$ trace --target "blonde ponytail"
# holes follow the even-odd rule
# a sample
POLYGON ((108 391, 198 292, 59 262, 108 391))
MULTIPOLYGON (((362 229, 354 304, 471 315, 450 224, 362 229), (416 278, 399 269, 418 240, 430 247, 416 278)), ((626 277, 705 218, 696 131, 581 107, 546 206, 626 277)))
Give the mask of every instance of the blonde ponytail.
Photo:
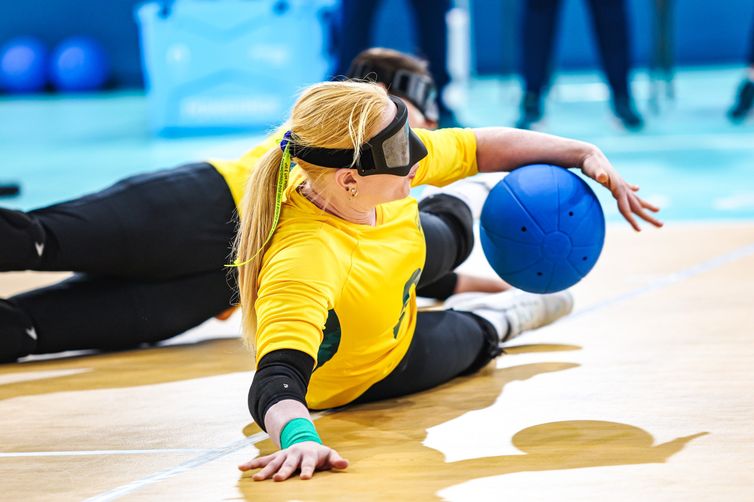
POLYGON ((236 259, 234 264, 238 271, 239 296, 242 306, 242 323, 246 342, 253 352, 257 320, 254 306, 257 297, 258 279, 265 250, 269 243, 269 237, 272 232, 275 214, 277 182, 281 169, 289 169, 291 166, 282 166, 283 152, 277 147, 267 152, 259 161, 248 182, 242 204, 242 216, 234 247, 236 259))

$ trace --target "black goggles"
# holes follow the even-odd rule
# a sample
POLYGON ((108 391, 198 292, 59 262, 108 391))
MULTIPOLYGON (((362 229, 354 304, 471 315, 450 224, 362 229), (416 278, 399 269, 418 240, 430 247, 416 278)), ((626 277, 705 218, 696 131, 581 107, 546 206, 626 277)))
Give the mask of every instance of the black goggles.
POLYGON ((408 114, 406 106, 398 97, 390 96, 397 108, 396 116, 389 125, 361 146, 359 159, 357 163, 353 165, 354 149, 334 149, 302 146, 296 145, 295 133, 292 137, 291 146, 291 156, 317 166, 335 168, 355 168, 361 176, 380 174, 388 174, 400 176, 407 176, 413 166, 428 155, 426 147, 411 129, 408 123, 408 114))
POLYGON ((390 93, 403 97, 417 107, 428 120, 437 121, 439 117, 436 86, 430 77, 404 69, 400 69, 393 72, 387 72, 366 62, 352 64, 347 73, 347 78, 357 78, 371 80, 385 84, 390 93))

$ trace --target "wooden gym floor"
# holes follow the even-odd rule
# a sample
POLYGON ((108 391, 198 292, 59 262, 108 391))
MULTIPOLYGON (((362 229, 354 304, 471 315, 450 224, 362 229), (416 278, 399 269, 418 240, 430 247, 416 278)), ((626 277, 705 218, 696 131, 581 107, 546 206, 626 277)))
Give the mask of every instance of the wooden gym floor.
MULTIPOLYGON (((220 333, 228 328, 216 322, 203 327, 189 343, 127 352, 33 361, 0 367, 0 473, 0 489, 7 500, 312 500, 607 500, 751 500, 754 496, 754 395, 754 332, 754 224, 750 223, 673 224, 636 235, 621 224, 610 225, 604 254, 592 274, 574 289, 578 307, 570 318, 515 340, 507 353, 476 376, 461 378, 432 391, 381 403, 344 409, 320 416, 316 422, 322 436, 353 463, 345 473, 318 473, 312 481, 254 482, 234 469, 236 464, 274 448, 249 418, 244 399, 251 377, 251 364, 238 339, 220 333)), ((27 274, 4 274, 0 294, 6 295, 52 277, 27 274)), ((486 270, 478 255, 465 268, 481 272, 486 270)))
MULTIPOLYGON (((417 395, 317 416, 316 423, 323 438, 352 462, 347 472, 317 474, 312 481, 253 482, 236 470, 237 464, 274 447, 251 421, 245 403, 253 365, 238 338, 238 321, 210 322, 159 347, 109 354, 67 354, 0 366, 0 500, 251 500, 255 501, 410 500, 657 500, 661 501, 754 500, 754 139, 752 122, 734 128, 723 117, 741 71, 688 69, 677 72, 675 104, 663 104, 661 116, 647 115, 647 127, 641 134, 626 134, 611 126, 602 88, 593 74, 561 77, 548 108, 548 132, 590 140, 601 146, 628 180, 642 185, 644 194, 662 206, 667 228, 635 234, 616 217, 613 203, 600 192, 609 223, 605 251, 592 273, 574 289, 577 309, 569 318, 515 340, 505 355, 478 374, 417 395)), ((0 99, 0 148, 4 156, 2 176, 22 180, 25 193, 1 204, 27 209, 98 189, 128 174, 209 157, 239 155, 257 138, 157 140, 144 136, 146 110, 143 95, 123 93, 78 98, 0 99)), ((510 80, 476 79, 459 116, 471 127, 513 123, 518 97, 510 80)), ((0 273, 0 297, 60 279, 58 274, 0 273)), ((462 268, 477 273, 490 273, 478 251, 462 268)), ((647 93, 640 77, 635 91, 645 114, 647 93)))

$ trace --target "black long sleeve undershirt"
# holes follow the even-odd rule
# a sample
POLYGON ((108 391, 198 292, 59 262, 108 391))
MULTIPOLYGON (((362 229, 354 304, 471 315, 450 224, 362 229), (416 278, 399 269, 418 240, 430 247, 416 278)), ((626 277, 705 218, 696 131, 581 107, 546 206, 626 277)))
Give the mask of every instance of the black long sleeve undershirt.
POLYGON ((282 349, 268 353, 260 360, 248 394, 248 407, 255 422, 265 431, 264 418, 270 407, 283 400, 290 399, 300 402, 306 406, 306 393, 314 365, 313 358, 304 352, 288 349, 282 349))

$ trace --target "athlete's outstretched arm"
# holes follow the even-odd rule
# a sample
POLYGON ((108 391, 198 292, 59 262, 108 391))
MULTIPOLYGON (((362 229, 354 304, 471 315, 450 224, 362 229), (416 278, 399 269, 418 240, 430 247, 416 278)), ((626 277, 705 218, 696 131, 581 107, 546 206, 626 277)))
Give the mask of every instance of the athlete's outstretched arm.
POLYGON ((657 227, 664 225, 648 212, 658 212, 659 208, 638 196, 639 187, 625 181, 598 147, 588 143, 537 132, 510 128, 499 127, 474 129, 477 140, 477 164, 480 172, 510 171, 526 165, 540 163, 556 165, 566 168, 577 167, 587 176, 593 179, 608 189, 616 200, 620 212, 636 231, 641 230, 634 216, 635 215, 657 227))
POLYGON ((254 459, 238 466, 241 472, 259 468, 253 479, 259 481, 271 478, 276 481, 283 481, 299 470, 301 479, 311 479, 315 470, 343 469, 348 466, 348 461, 344 459, 334 450, 321 443, 313 424, 305 400, 306 391, 314 363, 313 359, 303 352, 285 349, 267 353, 260 361, 249 394, 249 408, 256 422, 266 431, 281 450, 272 454, 254 459))
MULTIPOLYGON (((293 444, 272 454, 257 458, 238 466, 241 471, 246 471, 258 468, 262 469, 252 476, 255 481, 260 481, 271 478, 275 481, 284 481, 299 470, 301 479, 310 479, 316 470, 345 469, 348 465, 348 461, 340 456, 335 450, 315 441, 306 441, 293 444)), ((311 420, 307 409, 297 401, 291 400, 283 400, 272 406, 265 417, 265 421, 269 435, 280 445, 280 435, 285 425, 295 419, 311 420)))

